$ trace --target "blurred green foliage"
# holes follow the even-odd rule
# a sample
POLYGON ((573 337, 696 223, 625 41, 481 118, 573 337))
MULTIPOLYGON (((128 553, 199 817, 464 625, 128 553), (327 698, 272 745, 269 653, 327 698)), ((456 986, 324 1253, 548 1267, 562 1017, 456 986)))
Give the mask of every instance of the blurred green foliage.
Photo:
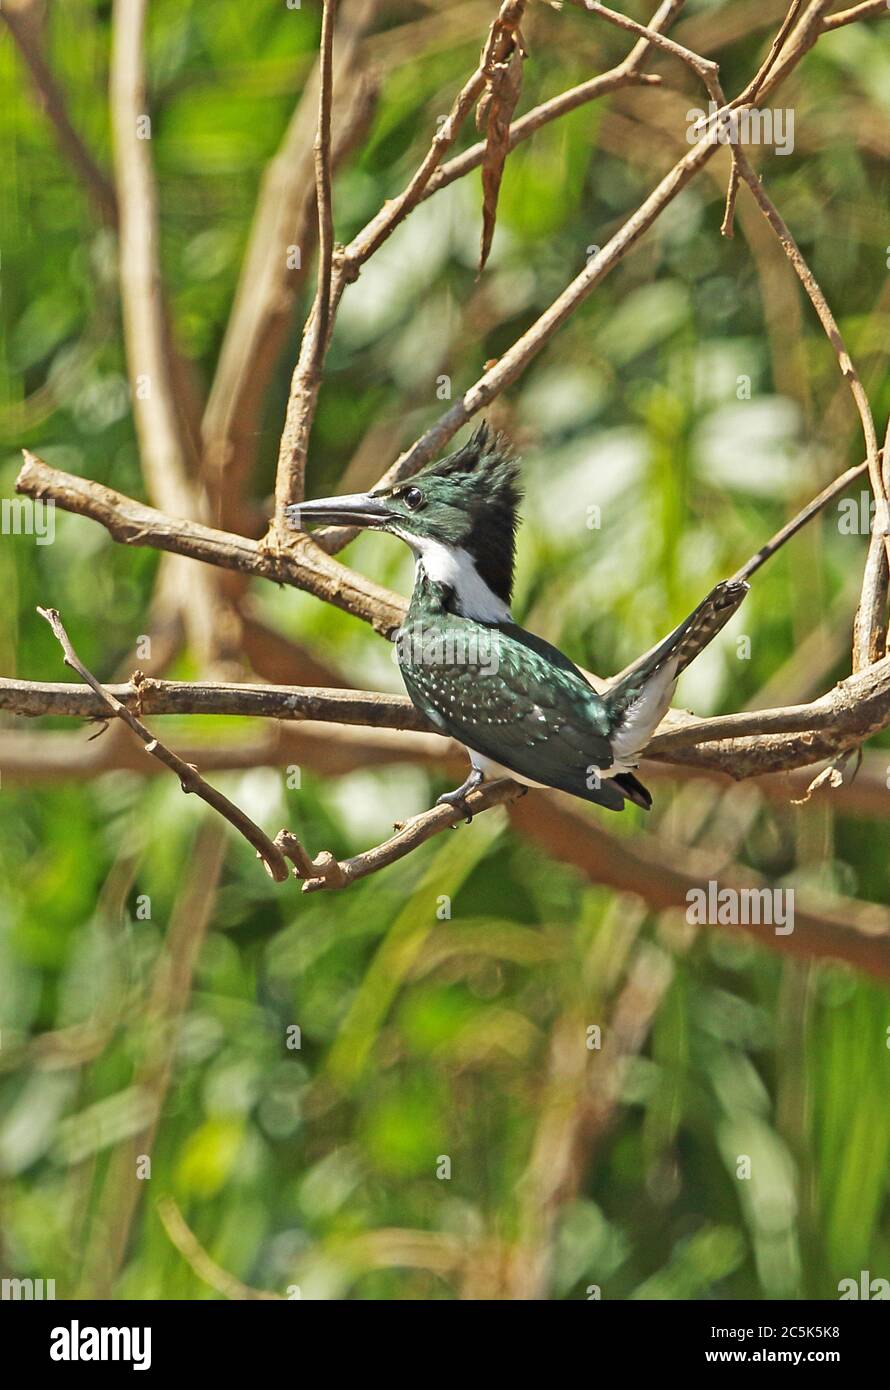
MULTIPOLYGON (((154 1200, 169 1193, 217 1264, 252 1286, 311 1297, 440 1298, 468 1288, 447 1251, 505 1249, 541 1217, 527 1170, 551 1094, 552 1038, 565 1021, 605 1026, 619 988, 581 966, 620 951, 634 911, 514 836, 497 810, 344 893, 304 897, 266 882, 247 846, 210 826, 173 780, 119 773, 47 784, 6 778, 0 764, 0 1190, 3 1273, 56 1278, 57 1292, 160 1298, 217 1296, 168 1238, 154 1200), (170 1038, 150 1007, 171 922, 210 916, 188 996, 170 1038), (367 1238, 394 1228, 441 1237, 427 1264, 386 1260, 367 1238), (171 1069, 153 1142, 145 1147, 158 1061, 171 1047, 171 1069), (108 1274, 108 1234, 133 1222, 119 1265, 108 1274), (135 1157, 151 1152, 151 1179, 133 1191, 135 1157)), ((519 561, 516 616, 595 670, 615 671, 674 624, 716 579, 734 570, 810 495, 864 452, 834 354, 743 189, 733 241, 718 236, 727 163, 723 154, 675 202, 491 413, 522 451, 527 498, 519 561)), ((558 1298, 722 1298, 835 1297, 839 1278, 890 1274, 887 992, 841 968, 792 963, 722 933, 682 944, 667 924, 645 916, 635 927, 674 969, 643 1052, 629 1062, 614 1120, 581 1159, 580 1181, 547 1228, 548 1294, 558 1298)), ((686 69, 659 55, 664 88, 620 93, 545 128, 508 160, 491 265, 475 282, 481 200, 477 173, 424 203, 346 292, 312 441, 309 494, 333 491, 371 423, 391 425, 392 449, 363 465, 368 484, 443 408, 436 379, 446 373, 455 397, 532 322, 685 150, 686 111, 702 102, 686 69)), ((21 445, 59 466, 142 496, 115 282, 117 246, 59 153, 7 33, 0 38, 2 275, 0 334, 0 496, 11 497, 21 445)), ((160 184, 163 264, 178 340, 205 388, 212 375, 261 178, 314 61, 319 12, 270 0, 154 0, 149 17, 152 150, 160 184)), ((758 152, 769 186, 831 302, 882 423, 890 410, 887 173, 890 48, 886 26, 864 23, 825 37, 778 97, 795 111, 794 153, 758 152)), ((685 677, 679 700, 703 713, 742 709, 774 678, 781 699, 808 699, 848 671, 847 637, 866 547, 828 512, 763 570, 741 615, 685 677), (825 638, 803 671, 789 659, 816 627, 825 638)), ((57 645, 33 609, 58 605, 83 660, 105 678, 134 667, 158 558, 118 546, 87 520, 58 514, 55 544, 0 536, 0 671, 34 680, 64 679, 57 645)), ((382 86, 370 136, 335 182, 336 236, 344 241, 405 183, 475 59, 493 4, 384 4, 373 44, 382 86)), ((219 775, 219 785, 269 827, 292 824, 310 847, 354 854, 445 787, 424 769, 396 765, 287 787, 281 769, 219 775)), ((775 879, 889 903, 885 823, 837 817, 820 801, 800 810, 756 801, 733 852, 775 879)), ((72 0, 50 8, 45 39, 75 125, 107 168, 109 4, 72 0)), ((306 596, 256 585, 258 611, 364 688, 400 688, 387 647, 357 621, 306 596)), ((630 45, 587 15, 532 8, 521 111, 615 63, 630 45)), ((706 34, 729 93, 750 79, 784 10, 769 3, 750 32, 720 29, 735 0, 700 0, 675 30, 684 43, 706 34)), ((735 803, 712 786, 659 787, 653 828, 722 828, 735 803)), ((252 497, 266 507, 300 323, 296 320, 264 411, 252 497)), ((393 541, 363 537, 345 555, 355 568, 407 592, 411 561, 393 541)), ((169 738, 233 737, 231 722, 159 720, 169 738)), ((474 1288, 501 1287, 478 1252, 474 1288)), ((195 674, 185 653, 170 672, 195 674)))

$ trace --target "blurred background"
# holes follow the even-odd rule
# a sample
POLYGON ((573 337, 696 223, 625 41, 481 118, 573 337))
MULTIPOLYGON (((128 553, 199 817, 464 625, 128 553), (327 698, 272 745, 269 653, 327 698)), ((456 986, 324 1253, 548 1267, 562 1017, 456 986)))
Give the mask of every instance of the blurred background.
MULTIPOLYGON (((56 1296, 384 1298, 834 1298, 842 1278, 890 1277, 888 978, 723 928, 697 930, 634 879, 571 868, 523 802, 520 823, 498 808, 345 892, 308 896, 265 879, 248 846, 111 728, 2 716, 0 737, 0 1273, 56 1281, 56 1296)), ((521 453, 526 491, 514 613, 589 669, 608 675, 650 646, 832 478, 864 456, 861 430, 833 353, 776 240, 743 187, 732 241, 719 236, 729 157, 721 150, 488 414, 521 453)), ((162 263, 183 413, 217 524, 259 537, 269 517, 279 436, 314 273, 312 167, 319 5, 268 0, 152 0, 147 37, 151 153, 158 180, 162 263), (284 243, 301 246, 250 338, 243 265, 275 260, 263 237, 279 215, 284 243), (239 351, 251 362, 241 397, 229 388, 239 351)), ((662 85, 621 89, 544 127, 508 158, 490 264, 476 279, 482 201, 478 171, 438 191, 403 224, 344 295, 310 447, 308 495, 367 487, 546 307, 686 150, 687 111, 706 104, 687 69, 663 52, 645 61, 662 85)), ((93 0, 8 2, 0 19, 1 146, 0 497, 12 498, 23 445, 56 466, 145 498, 121 325, 107 90, 113 7, 93 0)), ((401 690, 390 647, 361 622, 293 589, 217 576, 218 630, 196 639, 156 552, 119 547, 100 526, 57 510, 52 545, 25 533, 0 536, 0 675, 64 681, 59 647, 34 606, 57 605, 83 661, 104 681, 144 672, 401 690)), ((794 117, 793 152, 749 151, 833 307, 882 431, 889 409, 890 28, 879 18, 827 33, 774 99, 794 117)), ((657 800, 650 818, 577 810, 606 858, 610 843, 661 864, 742 865, 832 911, 889 932, 886 738, 873 739, 857 781, 794 806, 810 776, 743 783, 646 766, 657 800)), ((154 727, 269 830, 290 824, 309 848, 347 856, 370 846, 456 781, 430 741, 370 731, 165 716, 154 727)), ((354 63, 336 90, 335 236, 344 243, 405 185, 470 71, 497 6, 487 2, 344 4, 354 63)), ((811 700, 844 676, 868 536, 833 505, 765 567, 733 623, 684 676, 677 702, 701 715, 811 700)), ((529 52, 517 114, 621 61, 633 39, 581 12, 531 4, 524 29, 529 52)), ((719 62, 725 90, 738 93, 757 69, 787 8, 773 0, 698 0, 683 7, 672 36, 719 62)), ((413 578, 409 553, 392 539, 361 537, 342 556, 354 569, 406 594, 413 578)))

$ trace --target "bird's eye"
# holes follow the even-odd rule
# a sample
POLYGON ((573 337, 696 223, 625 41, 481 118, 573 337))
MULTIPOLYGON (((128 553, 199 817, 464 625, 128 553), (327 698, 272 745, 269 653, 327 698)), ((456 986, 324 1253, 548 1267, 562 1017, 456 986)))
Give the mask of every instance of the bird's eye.
POLYGON ((415 487, 411 487, 406 489, 403 495, 405 503, 409 510, 417 510, 421 505, 423 501, 423 495, 420 489, 415 487))

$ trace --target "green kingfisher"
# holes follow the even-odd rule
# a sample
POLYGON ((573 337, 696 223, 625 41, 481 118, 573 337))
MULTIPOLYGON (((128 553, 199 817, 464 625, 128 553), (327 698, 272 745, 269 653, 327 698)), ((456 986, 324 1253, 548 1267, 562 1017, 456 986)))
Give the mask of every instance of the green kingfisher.
POLYGON ((386 531, 407 543, 415 555, 415 581, 405 624, 395 635, 397 660, 410 699, 437 729, 461 742, 469 754, 470 772, 462 786, 438 798, 469 813, 466 798, 486 777, 507 776, 531 786, 556 788, 619 812, 628 800, 648 811, 653 800, 634 772, 642 751, 667 711, 680 673, 722 628, 745 597, 748 583, 728 580, 717 585, 684 622, 622 674, 604 693, 597 693, 576 665, 554 646, 515 623, 510 610, 520 495, 517 463, 502 439, 483 424, 460 450, 426 466, 411 479, 373 492, 304 502, 288 508, 289 524, 324 523, 386 531))

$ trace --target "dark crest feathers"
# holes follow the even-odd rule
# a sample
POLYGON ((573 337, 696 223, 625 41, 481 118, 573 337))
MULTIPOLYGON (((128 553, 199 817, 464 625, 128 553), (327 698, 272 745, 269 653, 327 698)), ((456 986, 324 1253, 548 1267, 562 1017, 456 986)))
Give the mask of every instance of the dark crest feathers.
POLYGON ((438 477, 460 483, 461 504, 471 517, 472 527, 467 549, 472 553, 481 577, 505 603, 509 604, 512 590, 518 510, 522 495, 519 483, 519 466, 503 436, 492 432, 484 421, 459 450, 425 467, 418 476, 438 477))

